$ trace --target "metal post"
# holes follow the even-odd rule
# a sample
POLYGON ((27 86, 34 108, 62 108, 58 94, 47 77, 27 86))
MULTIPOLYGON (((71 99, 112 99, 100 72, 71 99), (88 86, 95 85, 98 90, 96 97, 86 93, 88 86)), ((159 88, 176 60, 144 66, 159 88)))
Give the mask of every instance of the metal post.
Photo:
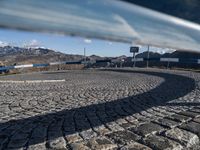
POLYGON ((135 55, 135 51, 133 54, 133 58, 134 64, 133 62, 133 67, 134 69, 136 64, 135 55))
POLYGON ((148 48, 147 59, 147 69, 149 66, 149 50, 150 48, 148 44, 148 48))
POLYGON ((84 60, 86 63, 86 48, 84 48, 84 60))
POLYGON ((170 62, 168 59, 167 68, 168 70, 170 63, 170 62))
POLYGON ((86 48, 84 48, 84 66, 86 66, 86 48))

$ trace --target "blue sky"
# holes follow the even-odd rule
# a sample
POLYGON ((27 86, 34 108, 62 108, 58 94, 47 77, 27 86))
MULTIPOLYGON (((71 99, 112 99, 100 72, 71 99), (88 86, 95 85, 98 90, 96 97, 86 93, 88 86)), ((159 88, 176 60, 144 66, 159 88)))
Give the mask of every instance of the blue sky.
MULTIPOLYGON (((80 37, 74 37, 59 35, 49 34, 43 33, 27 32, 14 30, 0 29, 0 46, 10 44, 10 45, 22 47, 22 46, 39 47, 44 47, 56 50, 57 51, 63 52, 67 54, 83 54, 83 50, 85 46, 86 50, 86 55, 91 55, 93 54, 101 56, 119 56, 121 55, 132 56, 132 54, 130 54, 129 49, 131 45, 126 43, 113 42, 101 40, 93 39, 88 39, 80 37)), ((163 52, 163 49, 153 48, 150 49, 159 52, 163 52)), ((141 52, 145 51, 148 47, 144 46, 142 47, 140 52, 141 52)))

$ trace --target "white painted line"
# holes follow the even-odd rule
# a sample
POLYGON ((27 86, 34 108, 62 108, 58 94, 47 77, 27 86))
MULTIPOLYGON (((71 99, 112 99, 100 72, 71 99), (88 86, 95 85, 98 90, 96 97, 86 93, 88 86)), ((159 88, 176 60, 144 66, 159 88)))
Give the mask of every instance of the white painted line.
POLYGON ((11 80, 0 80, 0 83, 54 83, 55 81, 55 83, 59 82, 63 82, 67 81, 64 79, 62 80, 27 80, 23 81, 11 80))
POLYGON ((41 83, 54 82, 65 82, 65 79, 61 80, 29 80, 23 81, 26 83, 41 83))

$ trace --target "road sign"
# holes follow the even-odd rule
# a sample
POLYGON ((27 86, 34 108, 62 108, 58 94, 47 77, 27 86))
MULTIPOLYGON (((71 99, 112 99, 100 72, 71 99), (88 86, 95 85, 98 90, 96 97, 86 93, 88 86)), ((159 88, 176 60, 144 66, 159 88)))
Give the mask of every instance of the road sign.
POLYGON ((138 53, 139 51, 139 47, 133 46, 135 47, 130 47, 130 52, 133 53, 138 53))

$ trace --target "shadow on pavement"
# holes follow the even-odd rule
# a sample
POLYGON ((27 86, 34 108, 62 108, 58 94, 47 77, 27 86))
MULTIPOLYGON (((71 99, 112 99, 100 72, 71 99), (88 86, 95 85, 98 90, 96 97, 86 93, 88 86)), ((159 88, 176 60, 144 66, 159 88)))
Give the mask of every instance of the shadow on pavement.
POLYGON ((63 111, 36 116, 24 119, 7 121, 9 122, 0 123, 0 144, 2 143, 3 148, 6 149, 9 142, 13 140, 12 138, 16 136, 16 143, 18 139, 19 149, 21 146, 22 148, 26 138, 26 146, 41 143, 47 140, 55 139, 59 137, 63 137, 63 135, 67 135, 83 131, 88 129, 97 127, 127 116, 140 112, 152 107, 163 105, 170 101, 183 96, 195 89, 195 81, 192 79, 184 76, 178 75, 159 72, 141 71, 115 70, 110 70, 125 73, 137 73, 160 77, 166 80, 155 88, 147 92, 132 96, 104 103, 95 104, 84 107, 71 109, 72 110, 63 110, 63 111), (19 141, 22 143, 20 147, 19 141), (27 138, 29 139, 27 142, 27 138))

